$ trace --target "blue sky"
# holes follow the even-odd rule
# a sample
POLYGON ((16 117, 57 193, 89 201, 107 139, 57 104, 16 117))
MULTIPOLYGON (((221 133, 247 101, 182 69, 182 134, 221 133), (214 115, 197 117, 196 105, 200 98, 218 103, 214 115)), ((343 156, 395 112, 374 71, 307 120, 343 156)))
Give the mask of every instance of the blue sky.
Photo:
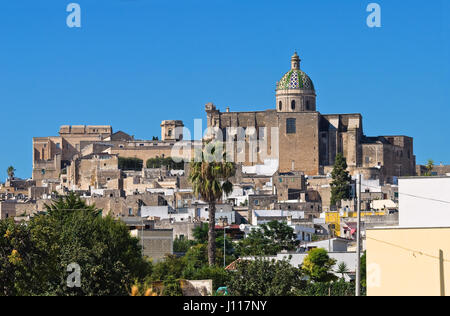
POLYGON ((6 178, 6 167, 14 164, 20 177, 31 177, 33 136, 56 136, 61 124, 111 124, 115 131, 122 130, 142 139, 160 135, 160 121, 168 119, 181 119, 191 129, 195 118, 205 119, 204 104, 212 101, 223 111, 227 105, 234 111, 264 110, 275 106, 274 85, 290 67, 290 57, 296 49, 302 59, 302 69, 312 77, 318 94, 318 110, 322 113, 359 113, 363 114, 365 134, 369 136, 395 134, 413 136, 417 163, 423 163, 430 158, 450 165, 449 85, 450 81, 449 41, 450 31, 450 3, 444 0, 422 1, 376 1, 382 6, 382 28, 370 29, 366 24, 366 6, 373 1, 291 0, 156 1, 146 0, 17 0, 3 2, 0 6, 0 104, 2 111, 0 132, 3 137, 0 155, 0 179, 6 178), (71 29, 66 26, 66 6, 71 2, 79 3, 82 10, 82 29, 71 29))

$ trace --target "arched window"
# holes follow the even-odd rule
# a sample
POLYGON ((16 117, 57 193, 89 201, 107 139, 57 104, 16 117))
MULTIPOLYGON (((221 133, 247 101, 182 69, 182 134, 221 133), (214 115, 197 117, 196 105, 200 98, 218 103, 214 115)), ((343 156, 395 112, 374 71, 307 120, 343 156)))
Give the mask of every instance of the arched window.
POLYGON ((283 110, 282 109, 282 101, 279 101, 279 111, 283 110))
POLYGON ((291 105, 291 109, 294 110, 295 110, 296 106, 296 104, 295 100, 292 100, 291 105))
POLYGON ((308 99, 306 102, 306 110, 309 111, 310 109, 310 102, 308 99))

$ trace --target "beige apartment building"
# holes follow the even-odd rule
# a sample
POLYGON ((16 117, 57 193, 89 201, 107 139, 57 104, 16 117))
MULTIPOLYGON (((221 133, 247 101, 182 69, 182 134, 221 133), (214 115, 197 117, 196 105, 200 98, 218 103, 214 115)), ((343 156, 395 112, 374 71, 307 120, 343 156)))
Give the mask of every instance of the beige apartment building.
POLYGON ((398 228, 367 229, 366 234, 367 258, 367 284, 368 296, 445 296, 450 295, 450 283, 449 279, 450 267, 450 228, 398 228))

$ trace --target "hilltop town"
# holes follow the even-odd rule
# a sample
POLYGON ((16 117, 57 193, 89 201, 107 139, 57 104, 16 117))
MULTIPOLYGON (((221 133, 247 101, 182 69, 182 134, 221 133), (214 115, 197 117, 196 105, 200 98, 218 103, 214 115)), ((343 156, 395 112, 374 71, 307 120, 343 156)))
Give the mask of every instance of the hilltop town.
MULTIPOLYGON (((398 182, 409 183, 424 175, 444 178, 450 174, 450 166, 416 165, 413 136, 389 135, 372 136, 364 134, 362 114, 322 114, 316 100, 316 91, 312 79, 302 70, 300 57, 295 52, 290 61, 290 69, 277 81, 274 106, 264 111, 234 112, 228 107, 222 112, 216 104, 209 103, 204 106, 210 135, 200 140, 184 139, 184 122, 177 117, 161 118, 161 136, 145 140, 136 139, 125 131, 115 131, 112 126, 61 125, 57 136, 33 137, 33 172, 30 179, 17 179, 11 169, 6 182, 0 186, 0 219, 12 218, 17 222, 26 222, 35 216, 47 211, 46 206, 62 196, 75 193, 88 205, 101 209, 103 217, 110 216, 125 223, 133 235, 140 240, 144 255, 159 263, 167 256, 181 253, 174 245, 181 240, 195 240, 194 231, 208 221, 210 204, 195 193, 190 177, 193 147, 203 145, 219 134, 225 142, 236 143, 228 153, 236 162, 236 171, 230 180, 233 186, 231 192, 222 196, 216 205, 215 228, 218 234, 224 233, 234 242, 244 239, 261 225, 276 221, 286 223, 294 232, 299 243, 297 248, 290 252, 292 265, 301 264, 310 249, 324 248, 337 265, 343 262, 347 265, 346 280, 355 280, 357 259, 356 244, 357 234, 361 233, 363 241, 362 251, 366 250, 366 231, 401 225, 402 220, 412 225, 418 222, 404 216, 399 207, 401 192, 398 182), (337 201, 333 193, 334 174, 341 157, 344 157, 349 179, 349 195, 337 201), (181 145, 190 149, 174 159, 175 147, 181 145), (358 198, 361 215, 361 232, 357 230, 358 198), (359 196, 356 182, 360 174, 361 178, 359 196)), ((288 252, 281 252, 273 257, 278 260, 285 258, 288 252)), ((226 267, 234 269, 234 261, 226 267)))

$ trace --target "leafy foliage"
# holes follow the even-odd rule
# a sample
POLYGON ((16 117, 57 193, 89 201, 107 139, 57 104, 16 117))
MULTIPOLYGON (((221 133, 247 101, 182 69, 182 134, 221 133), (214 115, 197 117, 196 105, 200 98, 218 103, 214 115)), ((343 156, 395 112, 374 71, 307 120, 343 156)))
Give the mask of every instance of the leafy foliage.
POLYGON ((176 162, 170 157, 163 158, 161 157, 157 157, 155 158, 151 158, 146 161, 146 168, 160 168, 163 166, 167 167, 170 170, 183 170, 184 168, 184 162, 176 162))
POLYGON ((274 221, 261 225, 261 227, 250 232, 247 237, 238 243, 237 247, 237 253, 241 256, 272 255, 275 255, 283 250, 290 251, 296 250, 299 244, 297 237, 293 229, 284 222, 274 221))
POLYGON ((329 257, 327 251, 321 248, 317 248, 309 251, 307 256, 304 260, 302 267, 302 269, 306 276, 311 280, 315 282, 328 282, 336 280, 336 276, 331 272, 333 267, 337 261, 329 257))
POLYGON ((339 263, 337 268, 335 272, 339 274, 341 274, 342 279, 344 279, 345 275, 349 273, 348 267, 346 263, 344 262, 340 262, 342 263, 339 263))
POLYGON ((130 236, 129 231, 125 224, 110 217, 101 218, 101 211, 97 210, 92 206, 88 206, 78 197, 72 194, 47 206, 47 213, 36 216, 26 226, 10 222, 0 221, 0 226, 9 237, 2 239, 2 252, 7 254, 10 249, 15 250, 13 260, 5 261, 2 254, 0 261, 0 278, 7 271, 13 268, 18 272, 12 272, 13 278, 5 282, 7 288, 3 288, 3 294, 34 295, 127 295, 133 280, 142 278, 151 272, 151 264, 142 258, 138 241, 130 236), (79 264, 81 271, 81 288, 69 288, 66 281, 69 274, 66 267, 73 263, 79 264))
POLYGON ((347 296, 355 296, 355 284, 346 282, 341 279, 340 281, 336 282, 329 282, 331 283, 324 282, 308 283, 303 287, 295 292, 295 296, 338 296, 342 297, 347 296))
POLYGON ((332 173, 332 178, 333 180, 331 184, 331 202, 330 200, 331 205, 336 205, 340 204, 341 200, 345 200, 350 199, 351 195, 351 188, 350 184, 351 182, 351 178, 347 169, 347 163, 345 158, 340 152, 336 155, 334 167, 332 173))
POLYGON ((230 290, 230 294, 234 296, 289 296, 294 295, 296 289, 302 288, 301 270, 292 266, 287 260, 279 261, 263 259, 257 259, 255 260, 244 260, 237 263, 236 271, 230 272, 230 280, 227 284, 230 290))
POLYGON ((143 166, 143 160, 138 158, 131 158, 119 157, 118 162, 118 167, 120 170, 129 171, 138 171, 142 170, 143 166))
POLYGON ((187 238, 182 238, 176 237, 173 243, 173 252, 178 253, 186 253, 195 243, 194 241, 186 239, 187 238))
POLYGON ((28 286, 33 287, 35 282, 39 282, 39 275, 34 275, 32 272, 39 268, 36 261, 37 254, 37 250, 31 240, 28 226, 21 224, 17 226, 11 218, 7 220, 0 220, 0 296, 13 296, 22 295, 26 290, 28 286))
POLYGON ((170 278, 176 279, 180 279, 182 277, 184 269, 186 268, 185 260, 174 255, 167 255, 163 260, 153 265, 153 271, 151 277, 152 281, 165 281, 170 278))
POLYGON ((172 277, 168 277, 164 282, 164 285, 163 296, 183 296, 181 286, 179 281, 172 277))

